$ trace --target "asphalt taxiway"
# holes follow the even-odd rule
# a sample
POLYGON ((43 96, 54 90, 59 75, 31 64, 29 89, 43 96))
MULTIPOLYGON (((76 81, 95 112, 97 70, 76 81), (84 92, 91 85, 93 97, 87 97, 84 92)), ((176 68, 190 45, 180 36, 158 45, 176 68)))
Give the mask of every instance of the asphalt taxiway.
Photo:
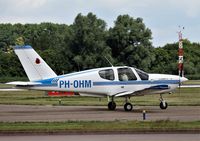
POLYGON ((101 120, 105 121, 122 120, 143 120, 142 113, 143 110, 146 110, 146 120, 170 120, 189 121, 193 121, 200 120, 200 106, 169 106, 167 110, 162 110, 157 106, 135 106, 133 111, 129 112, 125 112, 121 105, 114 111, 109 111, 106 106, 49 106, 41 106, 19 105, 0 105, 0 122, 8 122, 23 121, 21 122, 30 121, 56 121, 79 120, 101 120))
POLYGON ((200 139, 200 135, 198 134, 116 134, 112 135, 113 134, 109 135, 51 135, 33 136, 30 135, 26 136, 0 136, 0 140, 5 141, 37 141, 60 141, 102 141, 134 141, 132 140, 139 141, 199 141, 200 139))

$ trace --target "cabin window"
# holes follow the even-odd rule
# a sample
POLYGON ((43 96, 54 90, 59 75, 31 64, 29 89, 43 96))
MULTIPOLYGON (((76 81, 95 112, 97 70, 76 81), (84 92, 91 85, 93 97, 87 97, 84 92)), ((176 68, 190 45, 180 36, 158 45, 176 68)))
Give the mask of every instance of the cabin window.
POLYGON ((109 80, 114 80, 114 73, 113 69, 105 69, 107 70, 103 70, 99 71, 99 74, 101 78, 109 80))
POLYGON ((149 75, 143 71, 138 69, 135 69, 139 76, 140 76, 141 80, 148 80, 149 79, 149 75))
POLYGON ((118 68, 118 76, 120 81, 126 81, 133 80, 137 80, 137 78, 133 72, 131 68, 118 68))

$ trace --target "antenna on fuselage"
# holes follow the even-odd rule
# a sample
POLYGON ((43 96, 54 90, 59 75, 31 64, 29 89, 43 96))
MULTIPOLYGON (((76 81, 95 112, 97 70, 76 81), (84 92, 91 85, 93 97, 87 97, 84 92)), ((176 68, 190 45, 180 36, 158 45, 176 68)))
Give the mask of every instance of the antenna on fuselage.
POLYGON ((104 57, 108 62, 111 66, 112 68, 113 66, 113 65, 105 55, 104 57))

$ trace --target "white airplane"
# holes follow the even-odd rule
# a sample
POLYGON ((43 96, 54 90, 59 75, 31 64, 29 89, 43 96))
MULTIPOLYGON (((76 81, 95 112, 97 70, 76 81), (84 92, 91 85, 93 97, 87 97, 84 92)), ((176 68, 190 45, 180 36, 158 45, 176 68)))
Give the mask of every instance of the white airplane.
POLYGON ((32 47, 27 45, 28 46, 15 46, 14 50, 20 61, 30 81, 26 82, 17 81, 6 83, 17 86, 15 88, 47 91, 65 91, 78 93, 82 96, 104 97, 108 97, 108 110, 116 110, 116 104, 114 100, 117 97, 125 97, 124 111, 132 111, 133 105, 129 101, 130 97, 134 96, 154 94, 160 94, 160 109, 166 109, 168 105, 162 97, 162 94, 166 93, 170 93, 178 87, 183 82, 188 80, 187 78, 176 75, 156 74, 149 74, 142 71, 133 67, 123 66, 99 68, 93 69, 62 75, 57 76, 56 74, 47 64, 37 53, 32 47))

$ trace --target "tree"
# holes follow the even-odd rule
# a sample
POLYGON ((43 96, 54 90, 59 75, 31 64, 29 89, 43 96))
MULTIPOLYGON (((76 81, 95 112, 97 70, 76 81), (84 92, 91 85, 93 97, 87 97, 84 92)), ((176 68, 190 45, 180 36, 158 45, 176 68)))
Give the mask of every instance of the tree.
MULTIPOLYGON (((6 76, 10 77, 19 76, 25 76, 25 73, 19 61, 13 51, 12 47, 18 37, 23 37, 25 44, 31 45, 51 67, 57 74, 65 73, 92 68, 98 67, 111 66, 104 57, 106 57, 115 65, 122 65, 133 66, 149 72, 164 73, 178 74, 178 43, 168 44, 159 48, 153 48, 151 44, 151 31, 146 27, 141 18, 134 18, 127 15, 121 15, 117 17, 114 27, 107 30, 105 21, 96 17, 93 13, 89 13, 85 16, 78 14, 73 24, 71 25, 49 23, 33 24, 0 24, 0 77, 6 76)), ((183 40, 184 56, 184 69, 186 77, 189 76, 193 78, 199 79, 200 69, 200 43, 192 43, 187 40, 183 40)))
POLYGON ((149 70, 151 63, 154 58, 152 52, 151 53, 152 47, 150 40, 152 39, 150 29, 146 28, 141 18, 134 19, 128 15, 120 15, 115 22, 114 28, 110 28, 109 32, 109 36, 107 42, 110 47, 111 47, 113 56, 117 61, 117 62, 121 62, 119 64, 129 65, 131 66, 135 66, 145 70, 149 70))
POLYGON ((73 34, 73 38, 71 46, 71 49, 74 55, 73 60, 76 66, 75 66, 74 70, 80 70, 92 68, 96 67, 100 67, 108 65, 108 64, 105 60, 104 56, 112 60, 111 54, 111 50, 106 44, 106 23, 102 20, 97 18, 96 15, 92 14, 93 13, 89 13, 87 14, 89 15, 85 16, 78 14, 72 26, 73 34))
MULTIPOLYGON (((166 44, 164 47, 160 48, 156 48, 154 49, 154 53, 156 58, 153 64, 153 68, 152 70, 157 72, 160 73, 165 73, 178 74, 178 42, 176 43, 170 44, 166 44)), ((200 73, 199 69, 200 67, 200 44, 196 43, 191 43, 191 42, 187 40, 183 40, 184 58, 184 72, 186 76, 189 75, 196 75, 200 73)))

